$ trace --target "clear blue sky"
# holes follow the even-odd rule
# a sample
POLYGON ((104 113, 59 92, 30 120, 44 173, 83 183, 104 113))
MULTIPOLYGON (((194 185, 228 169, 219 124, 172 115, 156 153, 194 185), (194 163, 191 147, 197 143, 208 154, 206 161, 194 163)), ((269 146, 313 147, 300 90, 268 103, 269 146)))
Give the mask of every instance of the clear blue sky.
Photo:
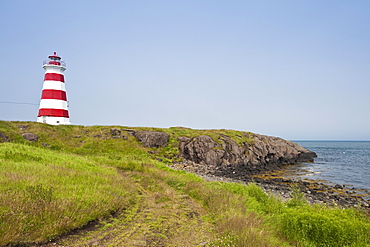
POLYGON ((37 105, 8 104, 0 103, 0 120, 36 121, 43 80, 42 62, 55 51, 67 62, 67 69, 65 73, 70 119, 73 124, 86 125, 108 125, 164 127, 181 126, 199 129, 236 129, 296 140, 370 140, 370 1, 326 0, 298 0, 242 1, 196 0, 176 1, 170 0, 110 1, 73 1, 16 0, 0 2, 0 101, 33 103, 37 105))

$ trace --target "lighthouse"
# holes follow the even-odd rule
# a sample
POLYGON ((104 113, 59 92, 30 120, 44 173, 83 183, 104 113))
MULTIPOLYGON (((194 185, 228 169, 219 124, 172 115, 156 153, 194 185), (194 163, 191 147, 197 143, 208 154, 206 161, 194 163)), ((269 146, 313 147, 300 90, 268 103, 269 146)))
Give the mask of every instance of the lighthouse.
POLYGON ((40 104, 37 120, 37 122, 45 123, 53 125, 64 125, 71 124, 69 120, 68 103, 66 93, 64 76, 63 72, 67 69, 65 63, 54 51, 54 54, 49 56, 48 59, 43 62, 43 68, 45 69, 45 73, 40 104))

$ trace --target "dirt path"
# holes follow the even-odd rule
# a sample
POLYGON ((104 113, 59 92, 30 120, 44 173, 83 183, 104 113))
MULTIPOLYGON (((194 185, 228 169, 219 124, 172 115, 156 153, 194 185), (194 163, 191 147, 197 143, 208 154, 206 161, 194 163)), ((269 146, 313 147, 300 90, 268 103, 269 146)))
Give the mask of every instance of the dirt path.
POLYGON ((216 237, 213 231, 213 225, 203 218, 207 215, 200 203, 187 196, 173 189, 162 181, 147 177, 136 177, 136 182, 140 192, 137 203, 131 208, 114 217, 86 227, 80 230, 56 240, 42 246, 46 247, 55 246, 133 246, 204 246, 216 237))

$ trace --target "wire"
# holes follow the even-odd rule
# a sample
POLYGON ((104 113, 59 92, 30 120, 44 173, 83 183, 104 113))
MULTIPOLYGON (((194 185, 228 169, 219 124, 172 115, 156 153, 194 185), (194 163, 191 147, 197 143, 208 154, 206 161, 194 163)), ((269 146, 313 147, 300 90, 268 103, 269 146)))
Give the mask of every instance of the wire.
POLYGON ((31 103, 21 102, 12 102, 4 101, 0 101, 0 103, 13 104, 19 104, 34 105, 40 105, 38 104, 31 103))

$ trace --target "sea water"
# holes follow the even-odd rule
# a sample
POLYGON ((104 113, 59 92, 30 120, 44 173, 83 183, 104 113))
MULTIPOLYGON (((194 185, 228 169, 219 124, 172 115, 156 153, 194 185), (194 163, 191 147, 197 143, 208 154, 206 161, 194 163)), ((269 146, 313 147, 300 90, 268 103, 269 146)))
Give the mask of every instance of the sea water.
POLYGON ((302 180, 309 179, 320 181, 332 185, 338 184, 342 186, 344 185, 348 188, 354 188, 358 190, 370 190, 370 141, 293 141, 300 145, 316 153, 318 157, 314 159, 314 163, 305 163, 287 168, 292 175, 290 175, 302 180))

